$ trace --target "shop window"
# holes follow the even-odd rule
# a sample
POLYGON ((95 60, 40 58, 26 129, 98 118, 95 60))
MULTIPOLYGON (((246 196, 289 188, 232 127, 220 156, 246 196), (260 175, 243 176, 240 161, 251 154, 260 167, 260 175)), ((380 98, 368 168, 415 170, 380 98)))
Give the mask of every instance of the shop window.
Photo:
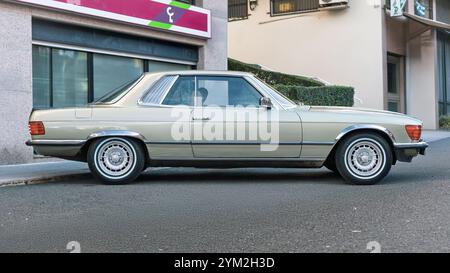
POLYGON ((415 0, 414 6, 415 14, 416 15, 427 18, 431 19, 433 18, 432 5, 432 0, 415 0))
POLYGON ((179 2, 187 3, 188 4, 195 5, 195 0, 176 0, 179 2))
POLYGON ((299 12, 303 12, 317 10, 319 7, 319 0, 271 0, 271 14, 274 15, 286 14, 299 12))
POLYGON ((184 64, 168 63, 148 60, 148 72, 159 72, 176 71, 191 70, 193 66, 184 64))
POLYGON ((438 69, 439 105, 439 115, 450 115, 450 35, 443 32, 438 32, 438 69))
POLYGON ((246 19, 248 18, 248 0, 228 0, 228 20, 230 21, 246 19))
POLYGON ((99 54, 93 54, 93 95, 95 100, 103 96, 112 90, 127 83, 131 80, 138 78, 143 73, 144 65, 143 60, 130 58, 99 54))
POLYGON ((64 107, 83 106, 87 104, 88 84, 87 59, 87 53, 83 52, 59 49, 52 49, 52 92, 53 90, 52 99, 53 101, 52 106, 58 108, 64 107))
POLYGON ((51 104, 50 97, 50 74, 51 70, 50 65, 50 55, 51 51, 50 48, 35 46, 34 45, 33 49, 33 76, 32 74, 33 82, 33 106, 37 108, 49 108, 51 104))
POLYGON ((70 107, 83 106, 102 97, 133 80, 137 78, 144 72, 158 72, 186 70, 192 70, 194 66, 186 64, 167 63, 158 61, 140 59, 63 49, 34 45, 33 48, 33 107, 37 109, 70 107))

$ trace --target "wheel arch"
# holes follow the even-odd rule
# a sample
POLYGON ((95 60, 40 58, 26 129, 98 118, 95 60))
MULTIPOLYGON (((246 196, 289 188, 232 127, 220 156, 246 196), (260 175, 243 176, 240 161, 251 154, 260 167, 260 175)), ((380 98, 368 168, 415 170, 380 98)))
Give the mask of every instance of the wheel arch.
POLYGON ((136 140, 139 144, 143 150, 146 157, 146 165, 148 165, 150 160, 149 152, 147 147, 145 143, 146 143, 146 138, 141 134, 133 131, 123 130, 104 130, 100 131, 90 134, 89 136, 84 144, 81 149, 81 156, 84 161, 87 161, 87 155, 90 145, 95 141, 101 139, 109 138, 114 137, 120 137, 128 139, 136 140))
POLYGON ((343 141, 347 138, 353 135, 360 133, 374 133, 382 137, 386 140, 389 145, 392 152, 394 166, 397 160, 395 153, 394 145, 395 141, 395 136, 386 128, 382 126, 378 125, 362 124, 354 125, 347 127, 339 133, 335 140, 335 143, 325 162, 326 163, 332 162, 335 157, 336 150, 343 141))

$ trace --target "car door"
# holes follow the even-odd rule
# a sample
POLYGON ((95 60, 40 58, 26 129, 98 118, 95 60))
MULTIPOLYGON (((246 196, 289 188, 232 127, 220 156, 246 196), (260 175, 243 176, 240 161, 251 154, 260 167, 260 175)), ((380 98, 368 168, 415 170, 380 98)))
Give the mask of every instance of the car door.
POLYGON ((133 113, 139 116, 135 118, 146 122, 140 123, 140 129, 145 135, 148 149, 152 159, 159 160, 166 160, 193 159, 191 143, 190 124, 191 115, 193 108, 193 96, 195 88, 194 76, 184 76, 168 75, 157 81, 140 101, 140 105, 139 112, 133 113))
POLYGON ((287 111, 276 105, 270 109, 260 107, 260 100, 265 96, 243 77, 237 76, 196 76, 195 106, 192 115, 191 137, 194 157, 199 158, 295 158, 300 156, 301 146, 301 121, 295 112, 287 111))

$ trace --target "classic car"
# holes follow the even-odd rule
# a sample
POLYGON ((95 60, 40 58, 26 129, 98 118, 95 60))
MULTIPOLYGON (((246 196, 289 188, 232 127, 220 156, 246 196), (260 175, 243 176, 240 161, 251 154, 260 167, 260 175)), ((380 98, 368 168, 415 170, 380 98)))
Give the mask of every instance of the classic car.
POLYGON ((350 184, 369 185, 381 181, 398 161, 409 162, 420 154, 424 155, 428 144, 422 141, 422 121, 399 113, 354 108, 310 106, 294 103, 252 74, 238 72, 186 71, 181 72, 147 73, 84 107, 58 109, 34 110, 31 114, 29 124, 31 139, 26 144, 42 155, 86 162, 95 177, 107 184, 121 184, 132 182, 148 167, 240 168, 249 167, 294 168, 326 168, 342 176, 350 184))

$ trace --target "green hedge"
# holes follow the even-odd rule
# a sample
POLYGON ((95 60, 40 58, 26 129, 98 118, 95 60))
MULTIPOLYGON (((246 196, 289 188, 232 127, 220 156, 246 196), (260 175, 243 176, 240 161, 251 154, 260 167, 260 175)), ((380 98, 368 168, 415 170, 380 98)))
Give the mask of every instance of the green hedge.
POLYGON ((280 85, 275 85, 275 89, 289 98, 294 101, 302 103, 306 105, 323 106, 345 106, 350 107, 354 105, 354 96, 355 92, 353 87, 337 86, 308 87, 301 86, 280 85))
POLYGON ((263 80, 268 84, 273 86, 279 91, 294 101, 308 105, 331 106, 354 106, 354 88, 342 86, 326 86, 320 82, 310 78, 264 70, 260 66, 253 64, 248 64, 229 58, 228 61, 228 69, 231 71, 241 71, 255 74, 257 77, 263 80))
POLYGON ((450 129, 450 116, 441 116, 439 122, 440 128, 445 129, 450 129))
POLYGON ((285 74, 271 71, 263 70, 260 66, 252 64, 248 64, 232 59, 228 59, 228 69, 231 71, 239 71, 252 73, 267 83, 271 85, 283 84, 284 85, 294 85, 311 87, 324 86, 324 84, 320 82, 310 78, 293 75, 285 74))

